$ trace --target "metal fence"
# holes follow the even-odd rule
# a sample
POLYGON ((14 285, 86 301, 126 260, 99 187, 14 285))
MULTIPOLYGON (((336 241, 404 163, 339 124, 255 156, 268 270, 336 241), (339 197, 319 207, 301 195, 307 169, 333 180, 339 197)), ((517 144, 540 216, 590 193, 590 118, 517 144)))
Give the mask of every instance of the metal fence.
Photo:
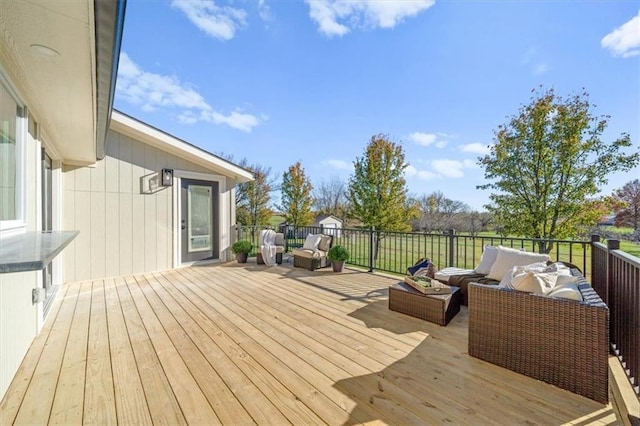
MULTIPOLYGON (((347 264, 365 268, 371 271, 376 270, 405 275, 407 267, 412 265, 420 258, 429 258, 438 269, 450 266, 472 269, 479 264, 484 245, 500 245, 520 249, 531 252, 547 252, 553 260, 569 262, 577 266, 588 279, 590 274, 591 241, 529 239, 494 236, 476 236, 465 234, 459 234, 452 230, 441 233, 392 232, 371 229, 353 228, 326 228, 310 226, 295 227, 288 225, 281 225, 275 230, 285 235, 285 252, 290 252, 294 249, 302 246, 307 235, 321 233, 333 235, 333 245, 340 244, 350 252, 350 258, 347 264)), ((256 254, 260 243, 259 238, 260 230, 268 227, 255 227, 239 226, 237 238, 249 240, 254 247, 252 255, 256 254)))
POLYGON ((612 349, 622 364, 636 393, 640 395, 640 387, 638 382, 640 378, 640 259, 619 250, 619 240, 608 240, 606 245, 600 243, 598 237, 594 235, 593 242, 592 268, 593 272, 593 287, 609 307, 610 315, 610 340, 612 349))

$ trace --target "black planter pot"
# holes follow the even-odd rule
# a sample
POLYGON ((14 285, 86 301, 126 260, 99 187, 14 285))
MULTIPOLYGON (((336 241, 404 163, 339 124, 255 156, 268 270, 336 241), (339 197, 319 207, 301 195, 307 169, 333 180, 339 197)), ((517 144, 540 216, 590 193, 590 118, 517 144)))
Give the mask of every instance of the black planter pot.
POLYGON ((238 263, 247 263, 248 254, 246 253, 236 253, 236 259, 238 263))

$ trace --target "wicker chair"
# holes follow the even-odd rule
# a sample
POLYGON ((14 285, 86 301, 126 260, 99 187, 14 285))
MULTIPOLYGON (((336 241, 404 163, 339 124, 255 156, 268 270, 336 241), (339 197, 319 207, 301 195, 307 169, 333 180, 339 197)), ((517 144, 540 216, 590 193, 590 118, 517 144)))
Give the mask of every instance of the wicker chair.
MULTIPOLYGON (((591 286, 580 275, 579 289, 584 298, 583 302, 541 296, 494 286, 473 283, 468 286, 469 338, 468 349, 470 355, 584 396, 604 404, 608 401, 609 310, 591 286)), ((576 269, 571 271, 575 275, 579 275, 576 269)))
POLYGON ((293 250, 294 267, 300 267, 308 269, 309 271, 313 271, 316 269, 326 267, 330 265, 330 261, 328 260, 327 253, 329 249, 333 244, 333 236, 322 234, 322 236, 318 250, 313 251, 302 248, 293 250))

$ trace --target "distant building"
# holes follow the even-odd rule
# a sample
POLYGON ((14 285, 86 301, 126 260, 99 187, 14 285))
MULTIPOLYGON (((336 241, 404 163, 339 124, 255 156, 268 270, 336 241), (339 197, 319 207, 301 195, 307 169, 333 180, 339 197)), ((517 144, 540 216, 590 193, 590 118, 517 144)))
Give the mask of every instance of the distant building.
POLYGON ((602 217, 597 225, 602 226, 613 226, 615 223, 615 219, 616 215, 613 213, 610 214, 602 217))
POLYGON ((339 239, 341 233, 341 229, 343 226, 342 220, 332 215, 321 215, 317 216, 314 222, 314 226, 322 227, 323 233, 331 235, 339 239))

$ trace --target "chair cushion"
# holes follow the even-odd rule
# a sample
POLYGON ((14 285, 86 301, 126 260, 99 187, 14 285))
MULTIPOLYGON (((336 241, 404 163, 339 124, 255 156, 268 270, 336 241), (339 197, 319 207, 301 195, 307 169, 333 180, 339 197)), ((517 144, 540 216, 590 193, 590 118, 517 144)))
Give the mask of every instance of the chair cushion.
POLYGON ((304 244, 302 248, 308 250, 313 250, 311 251, 317 250, 322 237, 322 235, 320 234, 308 234, 305 240, 304 244))
POLYGON ((332 237, 333 236, 321 234, 321 239, 317 248, 319 250, 327 252, 331 246, 332 238, 332 237))
POLYGON ((293 251, 293 255, 305 258, 321 258, 326 256, 326 252, 325 251, 317 250, 310 250, 302 248, 303 249, 294 249, 293 251))
POLYGON ((440 270, 435 273, 435 279, 441 282, 446 283, 448 282, 450 277, 460 275, 477 274, 471 269, 465 269, 453 267, 447 267, 440 270))

